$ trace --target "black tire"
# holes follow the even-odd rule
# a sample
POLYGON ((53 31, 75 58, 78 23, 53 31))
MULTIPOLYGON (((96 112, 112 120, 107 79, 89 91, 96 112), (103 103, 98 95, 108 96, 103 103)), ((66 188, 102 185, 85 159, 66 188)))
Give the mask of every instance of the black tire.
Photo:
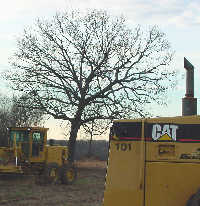
POLYGON ((76 181, 77 177, 77 170, 75 166, 65 165, 64 164, 61 168, 60 173, 61 179, 61 183, 64 184, 70 185, 74 183, 76 181))
POLYGON ((54 183, 54 184, 58 183, 60 178, 60 174, 59 167, 57 163, 48 163, 45 167, 43 175, 45 183, 47 184, 51 184, 54 183))
POLYGON ((186 204, 186 206, 200 206, 200 188, 197 192, 190 197, 186 204))
POLYGON ((44 171, 42 170, 38 170, 36 174, 34 174, 34 176, 35 184, 40 185, 45 184, 44 177, 43 173, 44 175, 44 171))

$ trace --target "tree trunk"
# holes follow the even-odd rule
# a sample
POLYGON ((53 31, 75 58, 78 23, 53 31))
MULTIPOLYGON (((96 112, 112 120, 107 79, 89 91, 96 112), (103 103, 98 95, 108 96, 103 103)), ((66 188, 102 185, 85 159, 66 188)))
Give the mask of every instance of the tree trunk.
POLYGON ((88 157, 91 157, 92 153, 92 147, 93 133, 93 123, 92 121, 92 126, 90 134, 89 148, 88 151, 88 157))
POLYGON ((73 121, 71 124, 71 129, 68 145, 68 161, 71 163, 75 162, 74 161, 75 150, 76 144, 76 140, 78 131, 80 127, 80 125, 77 121, 73 121))

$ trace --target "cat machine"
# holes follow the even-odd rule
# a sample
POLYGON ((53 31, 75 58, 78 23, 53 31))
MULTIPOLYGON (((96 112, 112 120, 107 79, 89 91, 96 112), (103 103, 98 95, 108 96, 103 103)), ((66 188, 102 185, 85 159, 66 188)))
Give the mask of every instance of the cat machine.
POLYGON ((23 174, 32 174, 37 176, 37 182, 41 182, 50 183, 60 182, 64 184, 71 184, 75 181, 76 177, 76 170, 75 166, 69 163, 67 159, 68 155, 68 148, 65 146, 58 146, 51 143, 49 146, 47 143, 47 134, 48 128, 38 127, 13 127, 8 129, 9 131, 9 143, 7 147, 0 147, 0 174, 14 174, 18 173, 23 174))
POLYGON ((194 83, 193 66, 184 58, 184 65, 187 71, 186 86, 186 94, 182 102, 183 116, 177 117, 166 117, 128 120, 115 120, 111 129, 109 144, 109 155, 107 167, 106 183, 105 188, 103 206, 168 206, 172 205, 181 206, 200 206, 200 118, 197 114, 197 100, 194 96, 194 83))

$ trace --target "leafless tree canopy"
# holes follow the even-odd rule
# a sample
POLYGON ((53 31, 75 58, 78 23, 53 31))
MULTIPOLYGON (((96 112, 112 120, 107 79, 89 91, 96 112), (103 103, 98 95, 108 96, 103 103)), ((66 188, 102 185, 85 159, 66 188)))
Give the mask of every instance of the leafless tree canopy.
POLYGON ((70 137, 75 140, 77 132, 81 125, 96 119, 106 119, 123 118, 139 116, 144 116, 146 112, 144 108, 146 103, 159 101, 161 96, 171 84, 170 81, 174 74, 173 70, 168 67, 173 55, 171 51, 170 46, 163 33, 155 26, 148 31, 143 31, 139 25, 134 29, 128 27, 125 19, 121 17, 114 17, 103 11, 95 11, 97 10, 86 13, 72 12, 70 13, 58 14, 50 21, 42 20, 37 21, 35 27, 25 30, 23 35, 18 41, 17 50, 12 60, 12 70, 7 76, 12 83, 12 87, 17 90, 24 91, 27 95, 27 107, 32 108, 39 108, 56 118, 70 121, 72 129, 70 137))

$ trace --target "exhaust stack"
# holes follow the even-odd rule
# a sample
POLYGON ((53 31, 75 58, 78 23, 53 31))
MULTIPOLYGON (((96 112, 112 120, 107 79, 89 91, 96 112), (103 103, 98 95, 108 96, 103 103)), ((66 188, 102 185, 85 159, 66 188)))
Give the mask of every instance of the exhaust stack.
POLYGON ((192 115, 196 115, 197 113, 197 98, 194 98, 194 67, 184 56, 184 67, 186 70, 186 92, 185 96, 182 100, 182 115, 185 116, 192 115))

